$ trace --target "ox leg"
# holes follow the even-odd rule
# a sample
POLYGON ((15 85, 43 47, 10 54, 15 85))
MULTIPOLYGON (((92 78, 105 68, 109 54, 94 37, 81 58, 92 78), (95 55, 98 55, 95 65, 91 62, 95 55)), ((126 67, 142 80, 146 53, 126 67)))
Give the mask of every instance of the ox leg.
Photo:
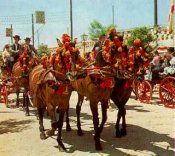
POLYGON ((26 105, 26 97, 24 92, 23 95, 23 111, 26 105))
POLYGON ((45 138, 46 140, 46 136, 44 130, 43 119, 45 108, 38 108, 38 111, 39 123, 40 137, 40 139, 44 140, 45 138))
POLYGON ((119 109, 118 112, 116 124, 115 126, 116 130, 116 137, 121 137, 120 128, 120 122, 122 115, 121 109, 119 109))
POLYGON ((57 128, 57 124, 55 111, 55 107, 53 107, 50 103, 47 108, 47 110, 49 114, 49 115, 51 118, 51 126, 52 128, 51 129, 47 131, 47 135, 52 136, 54 135, 55 131, 57 128))
POLYGON ((19 90, 17 90, 16 93, 17 97, 16 102, 16 107, 19 108, 19 90))
POLYGON ((93 117, 93 122, 95 133, 94 139, 95 141, 95 146, 96 150, 102 150, 102 146, 100 142, 100 137, 99 126, 98 128, 99 124, 98 111, 98 104, 99 103, 90 101, 90 105, 93 117))
POLYGON ((126 126, 126 122, 125 118, 126 114, 126 109, 123 107, 121 111, 122 113, 122 125, 121 132, 121 136, 126 136, 127 135, 126 126))
POLYGON ((61 110, 60 109, 59 118, 59 119, 57 123, 58 125, 57 124, 58 128, 58 133, 57 138, 58 146, 61 148, 58 148, 62 151, 65 151, 66 149, 63 143, 62 138, 62 129, 63 125, 64 115, 65 112, 61 110))
POLYGON ((107 101, 103 103, 101 103, 102 111, 102 120, 99 130, 100 134, 102 132, 104 125, 107 119, 107 109, 109 105, 108 106, 108 101, 107 101))
POLYGON ((69 104, 66 112, 66 131, 71 131, 71 128, 69 118, 69 104))
POLYGON ((81 127, 80 114, 82 105, 84 98, 85 97, 78 94, 78 101, 76 107, 77 121, 77 127, 78 129, 77 134, 80 136, 84 135, 83 134, 81 127))
POLYGON ((27 93, 26 95, 26 111, 25 115, 28 116, 30 116, 29 109, 29 99, 27 93))
POLYGON ((111 98, 115 104, 118 108, 118 112, 116 124, 115 126, 116 130, 116 137, 121 137, 120 126, 120 122, 122 115, 122 111, 120 102, 119 102, 115 96, 112 96, 111 98))

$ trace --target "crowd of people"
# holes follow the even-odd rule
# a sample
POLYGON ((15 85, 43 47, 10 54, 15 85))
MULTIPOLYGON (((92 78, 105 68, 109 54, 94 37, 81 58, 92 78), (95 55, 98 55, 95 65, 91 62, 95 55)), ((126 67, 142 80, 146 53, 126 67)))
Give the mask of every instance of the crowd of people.
POLYGON ((164 76, 170 74, 172 75, 175 74, 175 54, 174 49, 170 49, 172 48, 168 49, 168 52, 164 55, 160 55, 158 51, 155 51, 153 54, 153 58, 151 62, 150 61, 150 65, 152 73, 152 79, 157 80, 161 77, 158 76, 164 76))

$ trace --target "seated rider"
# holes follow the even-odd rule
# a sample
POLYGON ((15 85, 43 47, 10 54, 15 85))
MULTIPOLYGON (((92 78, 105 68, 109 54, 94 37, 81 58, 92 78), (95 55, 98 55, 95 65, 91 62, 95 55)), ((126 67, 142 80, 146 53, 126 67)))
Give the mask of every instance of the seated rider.
POLYGON ((106 36, 107 35, 103 34, 99 37, 99 40, 95 43, 93 48, 92 51, 92 59, 95 60, 96 58, 97 53, 101 50, 102 50, 102 46, 106 38, 106 36))
POLYGON ((37 55, 37 50, 35 49, 33 45, 30 44, 31 40, 29 37, 26 37, 25 42, 25 46, 27 46, 27 55, 28 55, 33 58, 35 55, 36 53, 37 55))
POLYGON ((6 44, 4 48, 4 51, 2 53, 2 57, 5 67, 9 68, 10 72, 12 71, 12 67, 14 63, 14 57, 12 56, 12 52, 10 48, 10 45, 6 44))
POLYGON ((14 38, 14 42, 11 46, 11 50, 13 51, 14 61, 14 62, 18 62, 17 61, 19 57, 19 53, 21 49, 21 44, 19 44, 20 36, 18 35, 16 35, 12 38, 14 38))

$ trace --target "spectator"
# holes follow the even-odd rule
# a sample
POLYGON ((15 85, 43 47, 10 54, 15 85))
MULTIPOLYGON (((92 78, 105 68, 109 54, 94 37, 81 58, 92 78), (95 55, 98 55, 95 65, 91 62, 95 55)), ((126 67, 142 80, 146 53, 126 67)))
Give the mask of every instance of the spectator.
POLYGON ((158 51, 155 51, 153 55, 153 59, 151 63, 155 66, 158 66, 159 65, 160 57, 158 51))

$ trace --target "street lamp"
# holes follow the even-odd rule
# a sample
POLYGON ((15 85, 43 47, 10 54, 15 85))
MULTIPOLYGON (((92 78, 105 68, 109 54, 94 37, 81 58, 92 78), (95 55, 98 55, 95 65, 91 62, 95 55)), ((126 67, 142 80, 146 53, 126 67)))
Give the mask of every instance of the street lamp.
POLYGON ((84 33, 81 35, 81 39, 84 47, 84 53, 85 51, 86 41, 85 43, 86 39, 87 41, 88 35, 84 33))

